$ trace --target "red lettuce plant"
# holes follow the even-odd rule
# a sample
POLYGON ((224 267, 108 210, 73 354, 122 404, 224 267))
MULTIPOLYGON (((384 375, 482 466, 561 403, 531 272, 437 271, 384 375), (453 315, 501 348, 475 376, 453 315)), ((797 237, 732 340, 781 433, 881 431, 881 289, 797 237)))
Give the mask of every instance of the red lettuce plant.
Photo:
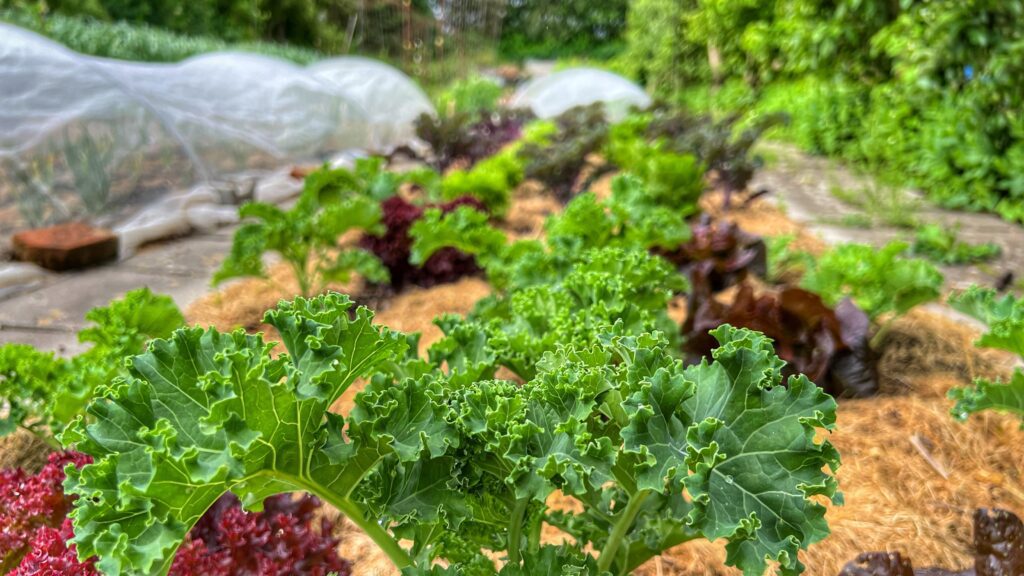
POLYGON ((289 493, 273 496, 264 501, 264 510, 259 513, 245 513, 236 498, 229 494, 217 501, 190 531, 189 538, 178 552, 170 572, 171 576, 252 576, 293 575, 325 576, 329 574, 350 575, 349 563, 337 556, 338 540, 332 537, 333 523, 317 513, 322 503, 311 495, 294 500, 289 493))
POLYGON ((370 251, 379 258, 389 272, 392 285, 396 290, 411 284, 427 287, 457 280, 464 276, 477 274, 481 271, 474 257, 450 247, 442 248, 430 256, 422 266, 415 266, 410 261, 412 241, 409 231, 412 225, 423 216, 425 209, 432 207, 440 208, 443 213, 450 213, 460 206, 469 206, 481 212, 486 212, 484 205, 476 198, 465 196, 446 203, 423 206, 417 206, 396 195, 382 202, 382 221, 386 228, 383 236, 365 235, 360 242, 361 247, 370 251))
POLYGON ((74 545, 68 543, 74 536, 70 518, 65 518, 58 528, 43 526, 36 530, 28 544, 28 551, 19 564, 10 572, 9 576, 98 576, 92 560, 83 563, 78 560, 74 545))
MULTIPOLYGON (((0 572, 5 573, 18 566, 21 559, 32 550, 40 529, 60 527, 71 506, 71 501, 64 496, 62 485, 65 477, 63 469, 68 463, 80 467, 92 461, 89 456, 73 453, 55 453, 50 455, 48 463, 38 474, 32 475, 20 469, 0 470, 0 572)), ((47 543, 52 535, 43 538, 47 543)))
POLYGON ((656 253, 673 263, 683 272, 693 276, 698 275, 709 280, 711 291, 718 291, 742 281, 749 273, 763 278, 767 271, 767 250, 764 242, 760 237, 743 232, 735 223, 712 222, 706 219, 692 226, 692 235, 690 240, 676 249, 671 251, 661 250, 656 253))
MULTIPOLYGON (((331 535, 335 525, 322 516, 318 516, 319 500, 311 496, 294 499, 289 495, 283 494, 267 498, 261 513, 245 513, 234 496, 221 497, 199 520, 178 552, 170 571, 172 576, 251 576, 294 575, 325 576, 329 574, 350 575, 350 565, 336 554, 338 540, 331 535)), ((63 493, 64 468, 68 463, 80 467, 92 461, 87 455, 70 452, 51 454, 47 465, 37 474, 31 475, 19 469, 0 471, 0 572, 18 576, 60 575, 65 576, 99 576, 91 560, 79 562, 74 544, 71 520, 65 516, 71 508, 72 499, 63 493)))
POLYGON ((787 362, 783 374, 806 374, 833 396, 862 397, 877 392, 876 359, 869 346, 870 321, 867 316, 848 299, 844 299, 833 309, 824 304, 819 296, 799 288, 787 287, 775 293, 767 293, 757 296, 748 284, 742 284, 732 303, 724 303, 713 297, 712 276, 704 269, 691 274, 692 291, 688 303, 688 313, 682 329, 686 340, 685 349, 690 361, 695 362, 708 355, 716 345, 708 331, 725 324, 757 330, 772 338, 777 355, 787 362))
POLYGON ((999 509, 978 509, 974 516, 974 546, 975 558, 972 566, 963 570, 949 570, 941 568, 913 568, 912 563, 898 552, 876 552, 860 554, 856 559, 845 566, 838 576, 1019 576, 1024 574, 1024 522, 1012 512, 999 509))
POLYGON ((433 152, 432 167, 442 173, 455 164, 464 164, 468 168, 477 162, 494 154, 507 144, 521 137, 524 124, 533 116, 523 110, 502 110, 500 111, 481 111, 477 118, 468 113, 456 113, 436 117, 426 114, 421 115, 416 122, 416 132, 418 137, 430 145, 433 152))

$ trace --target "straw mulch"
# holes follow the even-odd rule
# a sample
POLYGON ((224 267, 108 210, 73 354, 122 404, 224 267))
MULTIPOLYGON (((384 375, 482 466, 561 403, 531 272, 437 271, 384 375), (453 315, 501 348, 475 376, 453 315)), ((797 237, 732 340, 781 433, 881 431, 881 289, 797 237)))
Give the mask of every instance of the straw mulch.
MULTIPOLYGON (((889 550, 906 552, 917 566, 940 565, 959 569, 969 565, 973 510, 978 507, 1002 507, 1024 514, 1024 435, 1016 418, 986 413, 961 424, 948 415, 952 403, 944 397, 950 387, 968 385, 973 377, 1007 375, 1012 358, 974 349, 975 330, 941 314, 919 309, 897 321, 885 341, 879 368, 883 393, 875 398, 840 402, 837 429, 830 437, 842 456, 838 477, 846 505, 830 508, 827 516, 833 535, 801 555, 810 576, 830 576, 864 550, 889 550)), ((443 312, 466 313, 475 301, 489 292, 486 283, 479 279, 467 279, 455 284, 407 291, 390 299, 377 314, 377 321, 397 330, 423 332, 422 348, 441 335, 431 320, 443 312)), ((202 300, 188 310, 188 320, 225 328, 238 325, 258 330, 262 311, 289 294, 286 281, 275 274, 276 282, 242 281, 202 300)), ((643 566, 636 574, 684 576, 739 574, 724 567, 724 543, 697 542, 682 545, 643 566)), ((794 233, 803 249, 818 251, 823 244, 764 201, 730 212, 724 216, 752 232, 763 234, 794 233)), ((354 562, 355 574, 384 576, 398 573, 372 542, 351 524, 343 521, 341 553, 354 562)), ((335 406, 344 413, 351 401, 354 389, 335 406)), ((681 301, 675 301, 673 316, 681 317, 681 301)), ((557 540, 557 531, 550 529, 545 534, 557 540)), ((563 499, 555 499, 553 505, 570 505, 563 499)))
POLYGON ((505 219, 501 224, 503 229, 512 240, 523 239, 535 239, 542 236, 547 217, 561 211, 561 204, 544 191, 543 187, 535 181, 525 181, 518 190, 516 199, 511 205, 505 219))
POLYGON ((47 463, 47 459, 51 449, 46 443, 29 432, 22 430, 18 430, 13 433, 0 438, 0 470, 15 468, 21 468, 31 473, 37 472, 47 463))
POLYGON ((827 247, 823 240, 796 222, 786 216, 785 212, 775 204, 758 198, 746 205, 746 196, 742 194, 733 195, 730 206, 727 210, 724 205, 724 195, 719 192, 711 192, 703 195, 699 203, 701 210, 715 219, 733 222, 746 232, 764 237, 787 236, 793 237, 790 247, 794 250, 804 251, 816 255, 821 254, 827 247))

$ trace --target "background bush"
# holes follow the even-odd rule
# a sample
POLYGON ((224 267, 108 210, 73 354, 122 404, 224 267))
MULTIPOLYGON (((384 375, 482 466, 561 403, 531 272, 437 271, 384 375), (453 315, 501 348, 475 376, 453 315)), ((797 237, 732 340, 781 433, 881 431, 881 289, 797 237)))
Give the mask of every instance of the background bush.
POLYGON ((299 64, 307 64, 323 57, 314 50, 292 46, 262 42, 248 42, 230 43, 213 36, 190 36, 171 32, 146 25, 101 21, 89 18, 52 14, 43 19, 28 12, 14 9, 0 10, 0 21, 6 21, 41 34, 78 52, 98 56, 128 60, 159 62, 176 62, 198 54, 231 49, 251 52, 283 58, 299 64))
POLYGON ((499 49, 503 56, 511 58, 539 57, 552 58, 584 54, 597 59, 604 59, 614 55, 622 48, 621 40, 625 30, 628 0, 566 0, 555 2, 548 0, 509 0, 505 8, 499 49))
MULTIPOLYGON (((192 44, 211 46, 218 42, 235 43, 271 42, 301 47, 333 55, 354 50, 375 55, 392 57, 403 53, 402 38, 405 13, 398 2, 361 0, 189 0, 185 2, 181 0, 0 0, 0 10, 5 13, 4 19, 35 30, 69 26, 66 22, 75 22, 78 27, 90 30, 105 30, 96 26, 121 24, 134 25, 109 28, 121 39, 125 30, 140 30, 139 34, 160 39, 150 43, 165 42, 162 35, 168 33, 189 37, 192 44)), ((429 0, 412 0, 409 6, 410 26, 414 27, 417 38, 426 30, 434 30, 436 23, 429 0)), ((67 36, 53 35, 58 41, 67 36)), ((142 56, 154 52, 142 50, 142 56)))
POLYGON ((628 48, 620 65, 663 97, 680 98, 698 109, 745 110, 756 116, 778 110, 789 112, 793 123, 775 133, 813 152, 837 156, 869 166, 900 184, 920 187, 945 206, 996 212, 1009 220, 1024 221, 1024 72, 1024 0, 827 0, 704 0, 638 0, 629 4, 628 48))

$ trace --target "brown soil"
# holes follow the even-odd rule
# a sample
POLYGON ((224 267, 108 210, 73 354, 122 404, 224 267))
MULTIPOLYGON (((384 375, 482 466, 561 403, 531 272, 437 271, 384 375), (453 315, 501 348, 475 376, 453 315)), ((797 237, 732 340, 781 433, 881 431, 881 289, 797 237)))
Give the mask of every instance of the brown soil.
MULTIPOLYGON (((831 508, 826 516, 833 534, 800 555, 809 575, 830 576, 864 550, 896 550, 908 553, 918 566, 966 567, 970 559, 972 511, 978 507, 1001 507, 1024 513, 1024 433, 1014 417, 986 413, 961 424, 948 415, 952 403, 944 397, 950 387, 968 385, 973 377, 1006 375, 1011 358, 973 349, 974 331, 942 315, 918 309, 896 322, 885 340, 879 367, 884 393, 874 398, 840 402, 837 427, 829 438, 839 450, 843 463, 837 474, 846 505, 831 508)), ((431 320, 441 312, 466 313, 475 301, 488 293, 488 285, 477 278, 453 284, 398 294, 377 312, 377 321, 396 330, 423 332, 422 349, 441 335, 431 320)), ((244 281, 209 296, 189 309, 188 320, 225 327, 239 325, 256 329, 263 310, 290 293, 286 282, 244 281)), ((740 574, 724 567, 724 542, 697 542, 682 545, 641 567, 636 574, 685 576, 740 574)), ((721 214, 757 234, 795 234, 801 248, 818 252, 825 245, 764 201, 721 214)), ((380 576, 398 574, 370 540, 347 521, 343 523, 341 552, 355 563, 355 574, 380 576)), ((542 210, 528 207, 529 196, 515 205, 511 214, 540 214, 542 210)), ((680 298, 672 302, 672 316, 681 319, 685 306, 680 298)), ((353 389, 334 406, 343 412, 352 404, 353 389)), ((544 534, 554 542, 560 535, 551 527, 544 534)), ((565 507, 573 502, 555 498, 551 504, 565 507)), ((707 208, 715 212, 715 197, 710 197, 707 208)))

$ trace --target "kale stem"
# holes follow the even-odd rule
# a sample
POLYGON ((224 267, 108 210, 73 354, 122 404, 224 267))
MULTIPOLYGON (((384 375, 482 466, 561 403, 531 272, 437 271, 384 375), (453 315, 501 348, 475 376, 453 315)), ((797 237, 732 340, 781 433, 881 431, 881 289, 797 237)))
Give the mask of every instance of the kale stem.
POLYGON ((332 504, 370 537, 399 569, 413 566, 413 562, 406 550, 382 527, 378 523, 364 517, 356 505, 347 499, 334 500, 329 498, 324 499, 332 504))
POLYGON ((309 279, 305 261, 302 262, 294 261, 291 264, 299 287, 300 295, 304 297, 310 297, 310 281, 309 279))
POLYGON ((877 352, 879 347, 883 342, 893 326, 897 316, 894 315, 883 323, 869 342, 869 348, 877 352))
POLYGON ((541 531, 544 519, 543 508, 532 520, 530 526, 530 530, 528 538, 528 550, 532 553, 536 553, 540 548, 540 543, 541 531))
POLYGON ((378 523, 365 517, 360 509, 351 501, 307 478, 279 472, 270 475, 284 479, 305 491, 314 494, 333 506, 346 516, 377 544, 393 563, 399 569, 413 566, 413 561, 406 550, 378 523))
POLYGON ((509 525, 508 544, 508 563, 518 566, 522 561, 520 546, 521 546, 522 530, 526 510, 529 504, 529 498, 520 498, 516 503, 513 509, 509 525))
POLYGON ((615 524, 607 542, 598 559, 598 568, 600 572, 609 571, 624 537, 633 523, 644 501, 650 494, 651 490, 640 490, 632 496, 615 524))

